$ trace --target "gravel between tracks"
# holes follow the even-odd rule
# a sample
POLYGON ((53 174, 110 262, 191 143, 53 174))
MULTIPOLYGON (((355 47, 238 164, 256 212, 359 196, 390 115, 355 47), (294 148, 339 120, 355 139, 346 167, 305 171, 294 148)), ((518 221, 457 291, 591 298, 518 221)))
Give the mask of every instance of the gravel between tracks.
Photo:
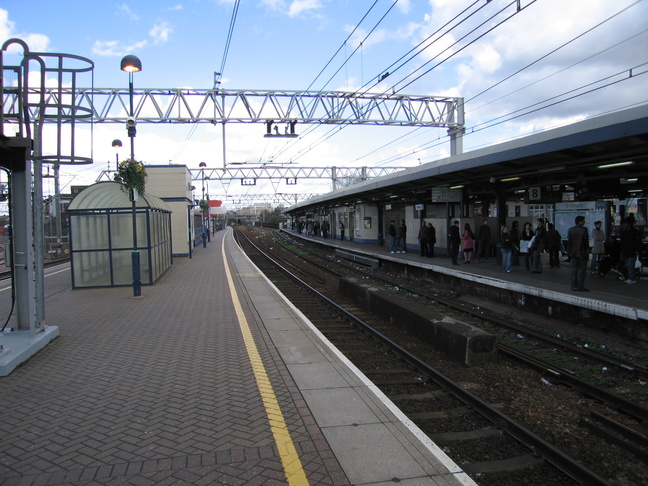
MULTIPOLYGON (((592 409, 603 410, 611 417, 618 416, 617 412, 604 409, 598 402, 575 394, 558 385, 553 386, 543 383, 541 374, 528 368, 501 360, 497 363, 470 367, 461 366, 446 360, 443 355, 428 346, 393 328, 380 330, 402 345, 411 349, 429 363, 472 392, 542 436, 546 440, 586 465, 616 486, 642 486, 648 483, 648 464, 628 452, 621 452, 616 448, 610 448, 606 441, 589 435, 578 424, 582 417, 592 409)), ((284 258, 291 258, 300 263, 304 262, 293 254, 274 245, 284 258)), ((337 294, 337 281, 328 285, 328 293, 337 294)), ((377 276, 384 277, 380 269, 373 269, 377 276)), ((408 286, 412 288, 412 282, 407 282, 408 286)), ((562 325, 556 321, 555 326, 562 325)))

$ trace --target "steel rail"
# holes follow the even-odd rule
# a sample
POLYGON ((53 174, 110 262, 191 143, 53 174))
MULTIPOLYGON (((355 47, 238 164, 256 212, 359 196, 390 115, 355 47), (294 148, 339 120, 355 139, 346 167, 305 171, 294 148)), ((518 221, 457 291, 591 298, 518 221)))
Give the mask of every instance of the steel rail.
POLYGON ((359 326, 400 354, 403 359, 429 376, 433 381, 446 390, 450 390, 452 394, 494 423, 498 425, 510 435, 532 450, 537 452, 550 463, 574 479, 584 484, 593 485, 610 486, 610 483, 586 466, 566 454, 515 420, 496 409, 436 369, 390 339, 300 279, 284 268, 250 241, 252 245, 263 255, 284 271, 289 276, 303 285, 312 293, 359 326))

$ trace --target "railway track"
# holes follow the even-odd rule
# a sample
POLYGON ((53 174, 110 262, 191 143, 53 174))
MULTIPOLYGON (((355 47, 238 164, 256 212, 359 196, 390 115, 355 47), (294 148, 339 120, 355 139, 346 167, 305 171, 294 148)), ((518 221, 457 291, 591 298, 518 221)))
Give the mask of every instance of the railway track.
POLYGON ((239 243, 257 265, 333 344, 353 362, 425 432, 438 444, 480 484, 608 484, 606 480, 507 415, 470 392, 382 333, 386 325, 350 302, 336 303, 314 288, 319 280, 307 281, 311 277, 288 276, 292 271, 280 268, 283 259, 276 252, 253 243, 239 232, 239 243))

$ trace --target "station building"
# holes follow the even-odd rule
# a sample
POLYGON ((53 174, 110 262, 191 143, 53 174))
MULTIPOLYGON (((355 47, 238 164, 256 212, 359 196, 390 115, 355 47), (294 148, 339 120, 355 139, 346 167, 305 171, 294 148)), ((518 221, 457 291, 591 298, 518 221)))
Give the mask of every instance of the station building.
POLYGON ((564 239, 576 215, 584 215, 591 234, 595 220, 602 220, 607 234, 614 234, 624 216, 633 215, 645 241, 648 236, 646 224, 648 185, 648 105, 642 105, 485 148, 460 154, 347 187, 316 197, 290 207, 286 213, 294 230, 309 221, 328 221, 332 236, 340 238, 343 226, 345 240, 388 247, 388 229, 390 220, 407 222, 407 247, 416 249, 419 228, 423 222, 432 224, 436 230, 436 250, 446 253, 449 246, 447 239, 448 227, 457 219, 462 229, 467 222, 475 230, 487 217, 494 240, 501 225, 518 221, 519 225, 541 218, 554 223, 564 239))

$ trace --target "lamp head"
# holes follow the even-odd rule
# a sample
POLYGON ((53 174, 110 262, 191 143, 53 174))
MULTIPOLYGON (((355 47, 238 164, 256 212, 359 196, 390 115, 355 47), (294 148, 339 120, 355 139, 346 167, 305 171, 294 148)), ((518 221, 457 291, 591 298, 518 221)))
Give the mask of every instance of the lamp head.
POLYGON ((204 168, 208 166, 207 165, 205 162, 200 162, 199 165, 200 168, 204 168))
POLYGON ((122 143, 121 140, 117 139, 116 139, 112 141, 112 147, 115 148, 120 148, 122 147, 122 143))
POLYGON ((140 60, 137 56, 131 55, 126 55, 121 61, 121 70, 131 73, 138 72, 142 70, 142 65, 140 60))

